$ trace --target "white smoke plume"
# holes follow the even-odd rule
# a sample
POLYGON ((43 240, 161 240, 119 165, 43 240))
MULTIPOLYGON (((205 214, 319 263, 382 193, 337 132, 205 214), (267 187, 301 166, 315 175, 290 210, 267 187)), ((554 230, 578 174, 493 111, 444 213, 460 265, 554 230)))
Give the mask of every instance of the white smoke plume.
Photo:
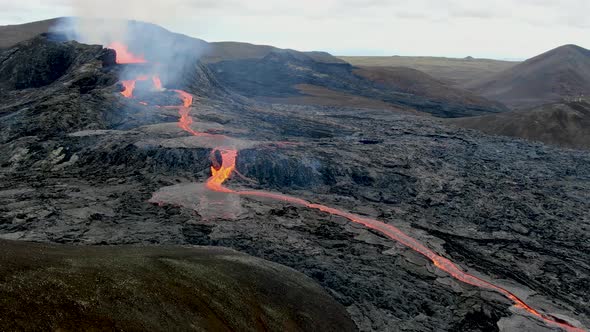
MULTIPOLYGON (((161 22, 173 19, 183 7, 181 2, 175 1, 173 5, 165 1, 111 0, 92 1, 88 0, 69 0, 75 16, 63 19, 52 31, 64 35, 67 39, 89 44, 98 44, 107 47, 115 42, 125 44, 133 54, 139 55, 158 67, 164 84, 175 85, 180 83, 184 68, 192 66, 209 47, 207 43, 184 35, 173 33, 159 26, 149 23, 154 21, 161 22)), ((134 73, 125 73, 125 77, 138 74, 134 73)))
POLYGON ((125 41, 134 36, 129 36, 128 20, 136 20, 146 22, 165 22, 167 19, 172 20, 177 13, 177 7, 168 5, 166 1, 114 0, 103 0, 99 1, 87 0, 69 0, 71 7, 76 19, 69 22, 70 28, 74 28, 80 42, 99 44, 106 44, 116 41, 125 41))

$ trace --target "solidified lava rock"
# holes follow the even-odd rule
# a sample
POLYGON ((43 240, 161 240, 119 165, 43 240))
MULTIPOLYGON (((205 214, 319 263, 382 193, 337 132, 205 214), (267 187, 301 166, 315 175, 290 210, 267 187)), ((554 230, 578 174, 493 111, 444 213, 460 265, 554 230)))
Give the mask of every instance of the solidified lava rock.
MULTIPOLYGON (((12 75, 0 75, 0 238, 81 245, 202 245, 225 246, 293 268, 318 282, 334 299, 344 306, 360 330, 457 331, 492 331, 500 322, 520 315, 509 310, 511 303, 502 296, 465 285, 439 272, 424 258, 382 236, 338 217, 281 202, 236 198, 241 212, 233 219, 207 220, 196 210, 147 203, 160 188, 177 185, 197 186, 210 176, 211 152, 215 145, 203 138, 190 136, 178 127, 178 110, 155 107, 157 101, 173 104, 170 92, 153 92, 148 107, 122 97, 116 83, 124 66, 114 66, 104 59, 112 55, 100 47, 70 43, 60 44, 41 38, 0 52, 0 68, 30 72, 26 58, 35 42, 47 55, 66 54, 70 65, 57 77, 35 77, 46 86, 16 89, 12 75)), ((236 95, 204 65, 191 61, 176 86, 197 96, 190 110, 196 130, 213 130, 247 146, 238 154, 237 169, 243 176, 234 176, 227 185, 236 189, 256 189, 282 193, 378 219, 401 228, 427 246, 458 263, 463 268, 530 296, 531 302, 550 312, 570 316, 589 326, 588 296, 590 237, 590 152, 560 149, 448 127, 433 119, 396 114, 389 110, 369 110, 341 107, 301 106, 259 103, 236 95)), ((33 69, 42 72, 53 65, 52 59, 40 59, 33 69)), ((222 207, 196 197, 186 198, 224 211, 222 207)), ((525 319, 531 331, 540 326, 533 320, 525 319)))

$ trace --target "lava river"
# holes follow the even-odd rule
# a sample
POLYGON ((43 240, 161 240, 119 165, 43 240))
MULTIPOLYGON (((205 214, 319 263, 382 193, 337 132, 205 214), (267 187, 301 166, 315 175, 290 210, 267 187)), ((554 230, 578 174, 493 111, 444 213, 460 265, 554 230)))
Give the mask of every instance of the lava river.
MULTIPOLYGON (((393 226, 378 220, 364 217, 335 208, 309 202, 299 198, 275 193, 260 191, 238 191, 228 188, 223 185, 232 175, 236 170, 236 160, 238 156, 238 150, 230 147, 219 147, 214 150, 222 155, 222 163, 219 167, 211 166, 212 176, 206 181, 206 187, 210 190, 215 192, 233 194, 244 196, 272 199, 317 210, 336 216, 342 217, 376 231, 424 256, 432 262, 435 267, 447 273, 455 279, 467 284, 499 293, 512 301, 516 307, 526 311, 532 316, 542 321, 547 325, 563 329, 569 332, 582 332, 587 330, 575 326, 560 318, 547 314, 535 309, 511 292, 502 287, 489 282, 463 271, 460 267, 448 259, 438 254, 410 236, 393 226)), ((200 136, 221 137, 225 136, 198 132, 192 129, 193 120, 189 113, 193 100, 192 95, 185 91, 179 90, 174 90, 182 101, 182 105, 160 105, 169 108, 179 108, 179 127, 191 135, 200 136)), ((121 82, 126 89, 120 93, 127 98, 132 98, 136 80, 148 80, 149 76, 141 76, 134 80, 121 82)), ((136 57, 129 53, 124 47, 124 58, 119 63, 130 63, 145 62, 142 57, 136 57)), ((158 77, 153 75, 152 80, 156 89, 161 90, 162 86, 158 77)))

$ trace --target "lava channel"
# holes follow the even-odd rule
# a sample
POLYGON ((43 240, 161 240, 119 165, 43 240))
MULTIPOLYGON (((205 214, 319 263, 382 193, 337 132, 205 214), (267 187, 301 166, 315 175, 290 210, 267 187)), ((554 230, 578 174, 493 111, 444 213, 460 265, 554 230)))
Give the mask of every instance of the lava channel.
POLYGON ((237 191, 224 187, 223 183, 229 179, 236 168, 237 149, 218 149, 222 157, 222 164, 219 168, 211 167, 212 176, 208 180, 206 184, 208 189, 218 192, 237 194, 243 196, 247 196, 272 199, 302 206, 345 218, 353 222, 374 230, 426 257, 440 270, 444 271, 457 280, 470 285, 500 293, 513 302, 517 308, 523 309, 533 316, 549 325, 563 329, 569 332, 584 332, 585 330, 572 325, 566 321, 539 311, 535 309, 511 292, 502 287, 496 285, 463 271, 460 267, 448 259, 439 255, 396 227, 374 219, 364 217, 335 208, 319 204, 315 204, 299 198, 275 193, 260 191, 237 191))

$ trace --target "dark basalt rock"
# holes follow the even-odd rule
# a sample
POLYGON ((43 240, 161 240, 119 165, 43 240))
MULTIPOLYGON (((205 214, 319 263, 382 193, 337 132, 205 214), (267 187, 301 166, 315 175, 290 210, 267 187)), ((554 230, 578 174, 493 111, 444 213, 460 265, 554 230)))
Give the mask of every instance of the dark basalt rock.
MULTIPOLYGON (((2 52, 0 56, 0 84, 6 89, 14 89, 18 90, 43 87, 52 84, 65 75, 75 66, 80 66, 93 60, 98 60, 102 62, 102 66, 110 66, 114 65, 115 54, 110 50, 104 50, 98 46, 83 46, 74 42, 58 42, 50 41, 47 36, 40 36, 29 41, 20 44, 11 49, 2 52)), ((95 87, 98 81, 88 82, 88 77, 85 81, 95 87)))
MULTIPOLYGON (((279 201, 224 195, 221 204, 198 190, 211 173, 213 142, 184 133, 175 123, 178 119, 177 110, 138 105, 138 100, 126 100, 119 94, 118 75, 127 66, 110 66, 101 59, 105 51, 99 47, 65 43, 75 50, 69 69, 45 87, 16 90, 2 86, 0 112, 0 238, 84 245, 202 245, 225 246, 296 269, 320 283, 334 299, 345 307, 361 331, 493 331, 520 317, 528 330, 540 330, 542 324, 510 310, 511 303, 500 295, 463 284, 438 271, 423 257, 378 234, 342 218, 279 201), (182 196, 184 203, 161 206, 148 202, 159 189, 179 186, 191 195, 182 196), (220 216, 205 216, 202 209, 185 208, 204 205, 220 216), (223 213, 230 205, 238 211, 227 218, 223 213)), ((187 71, 183 87, 197 96, 190 111, 198 130, 202 126, 235 138, 220 143, 247 147, 238 154, 236 175, 226 184, 233 189, 254 189, 282 193, 378 219, 398 227, 467 270, 523 294, 536 294, 527 300, 549 312, 569 316, 589 327, 588 294, 590 240, 590 153, 581 151, 565 150, 453 128, 430 118, 397 115, 389 111, 317 106, 267 105, 233 95, 224 89, 224 79, 213 81, 215 73, 193 62, 203 71, 187 71)), ((170 91, 145 95, 151 104, 179 102, 170 91)), ((11 53, 27 44, 0 53, 3 61, 21 61, 11 53)), ((345 65, 329 69, 344 74, 345 65)), ((294 58, 298 65, 308 60, 294 58)))

